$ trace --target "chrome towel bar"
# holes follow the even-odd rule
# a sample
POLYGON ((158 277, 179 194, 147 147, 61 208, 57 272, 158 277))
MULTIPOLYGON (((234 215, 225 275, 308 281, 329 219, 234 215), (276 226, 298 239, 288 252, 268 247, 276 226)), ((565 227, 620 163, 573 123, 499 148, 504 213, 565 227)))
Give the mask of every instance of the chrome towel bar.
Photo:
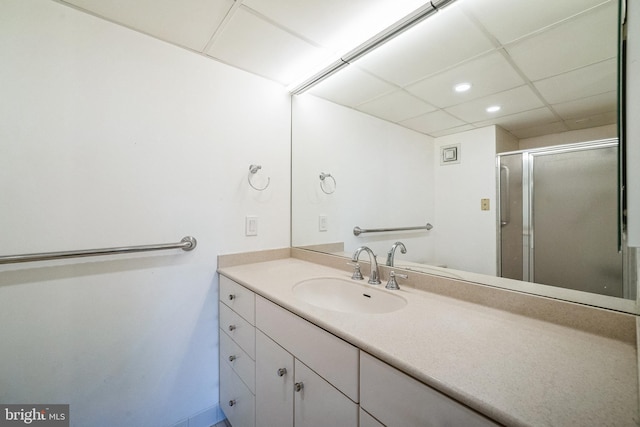
POLYGON ((4 264, 39 261, 62 259, 81 257, 108 255, 124 253, 145 252, 158 250, 177 249, 179 248, 188 251, 195 249, 197 242, 194 237, 188 236, 183 238, 180 242, 174 243, 120 247, 71 251, 50 252, 46 253, 26 254, 6 256, 0 256, 0 264, 4 264))
POLYGON ((409 227, 393 228, 369 229, 362 229, 357 226, 353 229, 353 233, 356 237, 363 233, 383 232, 396 231, 424 230, 430 230, 434 227, 429 223, 424 226, 409 227))

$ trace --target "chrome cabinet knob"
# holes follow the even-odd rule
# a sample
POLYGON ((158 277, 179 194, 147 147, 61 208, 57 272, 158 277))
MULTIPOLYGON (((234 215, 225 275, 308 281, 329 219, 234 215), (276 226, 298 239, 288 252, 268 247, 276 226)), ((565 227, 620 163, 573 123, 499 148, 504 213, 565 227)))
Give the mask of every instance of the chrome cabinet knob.
POLYGON ((287 372, 286 368, 279 368, 277 371, 277 375, 280 377, 284 376, 287 372))
POLYGON ((232 407, 236 405, 236 401, 234 398, 232 401, 231 399, 228 403, 229 406, 232 407))
POLYGON ((233 294, 229 294, 228 297, 229 300, 231 301, 235 299, 237 297, 233 294))
POLYGON ((229 362, 234 362, 232 361, 236 360, 237 357, 234 355, 230 355, 228 358, 229 362))
POLYGON ((228 330, 230 331, 234 331, 236 328, 236 326, 234 325, 229 325, 228 330))
POLYGON ((294 384, 294 389, 296 392, 300 392, 303 388, 304 387, 302 382, 298 382, 294 384))

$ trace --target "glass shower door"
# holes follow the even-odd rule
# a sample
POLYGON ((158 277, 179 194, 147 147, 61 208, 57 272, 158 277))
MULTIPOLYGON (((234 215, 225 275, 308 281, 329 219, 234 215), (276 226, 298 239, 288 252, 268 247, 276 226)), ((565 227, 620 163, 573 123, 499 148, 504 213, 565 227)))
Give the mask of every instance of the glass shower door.
POLYGON ((622 254, 618 252, 617 231, 617 146, 569 149, 558 151, 530 153, 531 199, 530 281, 616 297, 623 297, 623 265, 622 254))
POLYGON ((522 153, 500 156, 499 161, 499 172, 500 234, 501 238, 499 268, 502 277, 520 280, 526 280, 523 270, 523 248, 527 244, 523 238, 523 190, 522 175, 523 168, 522 153))

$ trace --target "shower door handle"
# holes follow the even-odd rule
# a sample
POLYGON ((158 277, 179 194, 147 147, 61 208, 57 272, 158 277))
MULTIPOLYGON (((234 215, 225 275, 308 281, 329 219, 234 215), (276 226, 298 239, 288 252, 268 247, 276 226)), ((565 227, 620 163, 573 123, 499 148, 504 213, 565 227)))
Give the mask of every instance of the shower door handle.
POLYGON ((500 220, 501 226, 507 226, 510 222, 510 178, 509 174, 510 174, 509 168, 505 165, 500 165, 500 173, 504 172, 504 180, 501 177, 500 182, 500 187, 501 192, 500 197, 501 202, 500 213, 500 220), (505 192, 502 191, 503 183, 504 182, 505 192))

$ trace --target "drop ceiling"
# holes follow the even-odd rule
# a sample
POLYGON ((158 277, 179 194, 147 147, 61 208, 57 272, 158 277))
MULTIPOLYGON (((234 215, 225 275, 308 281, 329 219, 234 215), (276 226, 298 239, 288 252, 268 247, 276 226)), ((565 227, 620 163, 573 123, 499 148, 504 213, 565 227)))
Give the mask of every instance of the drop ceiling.
MULTIPOLYGON (((434 137, 494 124, 501 126, 519 138, 524 138, 617 123, 617 0, 542 0, 534 1, 492 0, 459 0, 311 89, 312 94, 434 137), (462 82, 472 83, 471 90, 457 94, 452 86, 462 82), (487 113, 486 107, 500 104, 499 112, 487 113)), ((424 0, 207 0, 58 0, 68 5, 230 65, 286 85, 306 76, 310 67, 349 49, 424 4, 424 0)))

